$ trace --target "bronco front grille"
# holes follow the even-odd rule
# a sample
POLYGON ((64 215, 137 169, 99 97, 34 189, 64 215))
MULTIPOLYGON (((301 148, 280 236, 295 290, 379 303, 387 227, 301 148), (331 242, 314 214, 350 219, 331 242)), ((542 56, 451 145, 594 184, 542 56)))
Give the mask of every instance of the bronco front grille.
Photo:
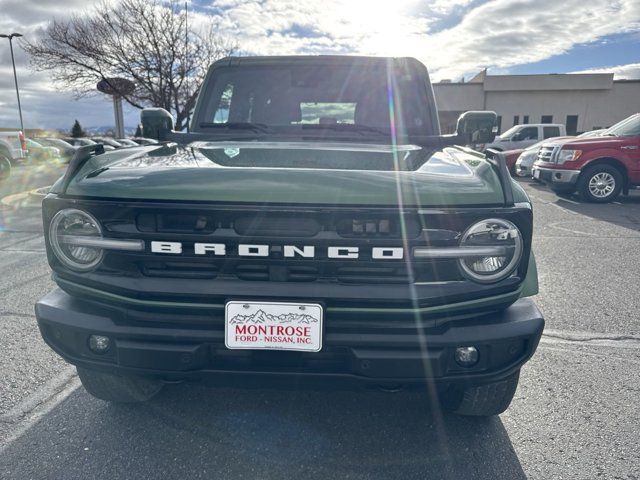
MULTIPOLYGON (((103 262, 92 275, 95 287, 101 278, 112 280, 119 277, 137 278, 149 293, 171 287, 170 279, 188 279, 206 282, 233 280, 252 282, 283 282, 316 285, 336 284, 350 287, 354 285, 398 285, 464 281, 455 259, 414 258, 411 253, 414 247, 456 247, 464 231, 472 224, 484 218, 504 218, 516 224, 527 240, 531 234, 531 211, 524 208, 509 208, 408 209, 400 213, 397 208, 381 207, 301 207, 187 204, 150 202, 118 203, 86 200, 81 203, 65 199, 55 199, 46 203, 45 217, 49 218, 61 208, 81 208, 92 214, 102 224, 105 237, 117 239, 135 239, 144 241, 144 252, 106 250, 103 262), (240 256, 238 249, 239 244, 266 245, 270 248, 266 257, 240 256), (195 243, 219 243, 227 246, 224 255, 195 254, 195 243), (358 247, 359 258, 335 258, 328 255, 328 247, 358 247), (313 246, 316 254, 309 258, 298 255, 285 257, 284 246, 313 246), (154 253, 151 248, 152 242, 178 242, 183 249, 174 253, 154 253), (404 253, 403 259, 373 257, 373 247, 401 249, 404 253)), ((54 269, 64 271, 53 259, 54 269)), ((530 244, 528 239, 525 247, 528 251, 530 244)), ((65 271, 68 277, 75 274, 65 271)))

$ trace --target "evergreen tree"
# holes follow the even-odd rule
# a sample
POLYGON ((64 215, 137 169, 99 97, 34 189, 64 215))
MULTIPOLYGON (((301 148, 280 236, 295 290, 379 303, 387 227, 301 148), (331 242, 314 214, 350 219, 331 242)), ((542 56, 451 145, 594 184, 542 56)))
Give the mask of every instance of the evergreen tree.
POLYGON ((142 129, 140 124, 138 124, 137 129, 136 129, 134 137, 143 137, 143 134, 142 129))
POLYGON ((71 136, 74 138, 84 137, 86 134, 78 120, 76 119, 71 130, 71 136))

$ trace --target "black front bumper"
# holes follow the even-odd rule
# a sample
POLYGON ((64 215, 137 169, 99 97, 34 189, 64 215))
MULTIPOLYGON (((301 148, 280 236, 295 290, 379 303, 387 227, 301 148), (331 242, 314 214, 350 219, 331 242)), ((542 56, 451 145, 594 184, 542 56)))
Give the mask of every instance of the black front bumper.
POLYGON ((385 321, 364 318, 344 320, 334 314, 326 317, 323 348, 319 353, 229 350, 224 347, 224 321, 212 315, 210 325, 179 324, 180 314, 176 312, 174 321, 141 321, 129 309, 76 298, 56 288, 36 304, 36 315, 41 332, 46 342, 68 362, 87 368, 110 372, 149 375, 169 381, 210 378, 218 385, 259 386, 275 384, 297 388, 308 385, 319 387, 326 383, 333 387, 384 386, 424 386, 429 383, 448 385, 457 383, 482 384, 502 379, 517 370, 533 355, 543 331, 544 321, 540 312, 530 299, 521 299, 500 312, 480 314, 476 317, 440 322, 435 327, 425 327, 428 323, 417 319, 408 326, 406 320, 397 320, 392 312, 385 321), (460 367, 454 360, 455 347, 472 345, 478 349, 480 356, 478 364, 471 368, 460 367), (113 341, 110 349, 103 355, 93 353, 87 345, 90 334, 106 335, 113 341))

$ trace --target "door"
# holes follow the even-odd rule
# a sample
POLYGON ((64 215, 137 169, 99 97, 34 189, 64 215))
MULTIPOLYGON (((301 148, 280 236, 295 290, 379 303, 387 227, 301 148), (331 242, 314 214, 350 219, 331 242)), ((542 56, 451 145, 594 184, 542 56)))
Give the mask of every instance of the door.
POLYGON ((512 136, 511 146, 508 148, 513 149, 523 149, 537 142, 538 142, 540 136, 539 133, 539 126, 528 126, 523 128, 512 136))
POLYGON ((640 135, 626 137, 620 148, 624 154, 624 156, 628 159, 628 163, 630 182, 636 185, 640 185, 640 135))

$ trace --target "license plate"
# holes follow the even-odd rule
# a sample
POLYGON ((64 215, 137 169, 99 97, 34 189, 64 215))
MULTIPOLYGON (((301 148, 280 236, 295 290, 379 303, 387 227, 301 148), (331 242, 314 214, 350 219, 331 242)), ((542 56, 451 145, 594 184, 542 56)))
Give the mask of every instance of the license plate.
POLYGON ((533 172, 533 176, 535 179, 539 179, 540 177, 540 170, 536 169, 533 172))
POLYGON ((231 301, 226 304, 225 313, 225 346, 230 349, 285 350, 316 352, 322 349, 322 329, 323 313, 322 306, 318 304, 231 301))

